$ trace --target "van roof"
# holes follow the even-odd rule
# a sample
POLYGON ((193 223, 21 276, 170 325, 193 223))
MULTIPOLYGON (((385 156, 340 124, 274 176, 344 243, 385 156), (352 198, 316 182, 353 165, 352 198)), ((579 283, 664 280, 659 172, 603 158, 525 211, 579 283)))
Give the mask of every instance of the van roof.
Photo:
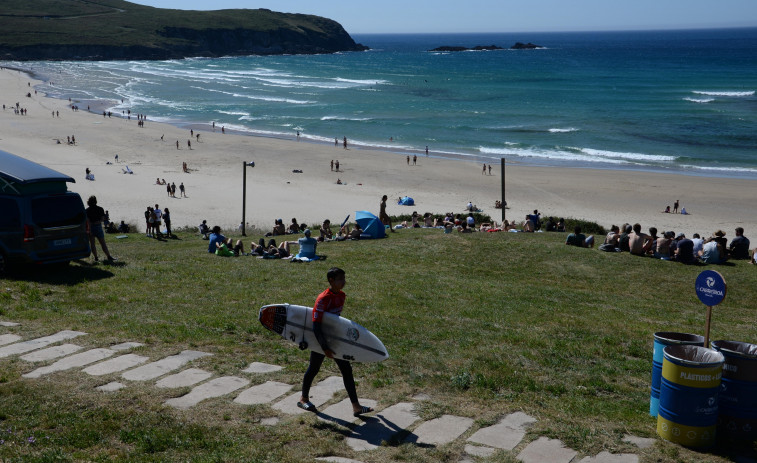
POLYGON ((58 181, 75 183, 74 178, 44 166, 2 150, 0 150, 0 178, 8 182, 13 182, 22 185, 41 182, 45 182, 58 181))

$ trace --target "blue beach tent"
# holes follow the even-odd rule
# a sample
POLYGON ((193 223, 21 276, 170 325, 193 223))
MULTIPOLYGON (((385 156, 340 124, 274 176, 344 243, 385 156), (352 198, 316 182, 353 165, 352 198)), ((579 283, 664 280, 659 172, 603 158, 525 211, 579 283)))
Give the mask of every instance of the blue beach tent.
POLYGON ((414 201, 413 198, 406 196, 401 198, 400 199, 398 202, 399 205, 408 206, 412 206, 414 205, 414 201))
POLYGON ((355 217, 356 221, 360 226, 363 231, 360 239, 373 239, 386 237, 385 226, 375 215, 367 211, 357 211, 355 217))

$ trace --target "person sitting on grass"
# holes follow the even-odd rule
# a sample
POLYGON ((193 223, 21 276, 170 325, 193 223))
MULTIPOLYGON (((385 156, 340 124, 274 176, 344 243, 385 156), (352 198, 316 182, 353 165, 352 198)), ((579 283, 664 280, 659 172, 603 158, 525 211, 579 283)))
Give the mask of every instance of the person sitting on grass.
POLYGON ((589 247, 593 248, 594 244, 594 238, 593 234, 588 237, 581 233, 581 228, 578 224, 574 228, 574 233, 569 234, 566 239, 565 245, 573 245, 573 246, 589 248, 589 247))
POLYGON ((203 220, 201 224, 200 224, 198 228, 199 230, 200 235, 201 234, 203 239, 209 239, 210 229, 208 225, 207 224, 207 220, 203 220))
POLYGON ((331 224, 329 219, 323 220, 323 222, 321 227, 319 231, 319 241, 329 240, 333 239, 333 234, 331 230, 331 224))
POLYGON ((218 244, 226 242, 226 237, 221 234, 221 227, 217 225, 213 227, 209 237, 208 253, 215 253, 218 248, 218 244))
POLYGON ((215 254, 219 256, 228 257, 232 256, 236 257, 244 254, 244 250, 242 240, 237 240, 235 244, 232 238, 229 238, 224 241, 220 242, 216 242, 216 249, 215 254))
POLYGON ((653 242, 649 237, 649 236, 641 232, 641 225, 637 223, 632 226, 633 233, 629 235, 629 243, 630 253, 634 255, 644 256, 651 249, 653 242))
POLYGON ((534 225, 531 219, 530 215, 526 215, 525 218, 522 231, 525 232, 534 232, 534 225))
POLYGON ((296 218, 292 218, 289 226, 287 232, 289 234, 296 234, 300 233, 300 228, 296 218))
POLYGON ((294 256, 294 259, 311 260, 317 260, 323 257, 316 255, 317 240, 311 237, 311 230, 307 228, 304 232, 304 237, 295 242, 288 242, 291 244, 299 244, 299 250, 298 254, 294 256))

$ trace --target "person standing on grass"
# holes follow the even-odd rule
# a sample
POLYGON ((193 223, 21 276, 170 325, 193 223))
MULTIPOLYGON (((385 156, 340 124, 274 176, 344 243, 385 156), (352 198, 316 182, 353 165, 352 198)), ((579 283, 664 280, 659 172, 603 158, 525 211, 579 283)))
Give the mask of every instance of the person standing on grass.
POLYGON ((103 251, 106 256, 108 261, 114 261, 114 259, 109 252, 105 239, 102 222, 105 215, 105 210, 101 207, 97 206, 97 200, 95 196, 90 196, 87 202, 88 206, 85 211, 89 225, 89 240, 92 254, 93 254, 95 262, 98 262, 99 260, 95 244, 95 237, 98 240, 103 251))
POLYGON ((361 405, 357 395, 351 364, 346 360, 334 358, 334 352, 330 349, 322 327, 323 318, 325 313, 340 315, 342 311, 346 296, 342 290, 346 284, 345 271, 334 266, 326 272, 329 287, 317 297, 312 313, 313 332, 322 350, 323 354, 311 350, 309 366, 304 376, 301 397, 296 406, 304 410, 315 413, 317 412, 316 406, 309 400, 309 393, 312 383, 319 371, 325 357, 334 359, 342 375, 345 388, 349 397, 355 417, 374 411, 373 408, 361 405))
POLYGON ((379 218, 382 223, 389 226, 390 232, 394 233, 395 232, 391 224, 391 220, 386 211, 386 202, 388 198, 387 195, 383 195, 380 205, 380 209, 379 218))

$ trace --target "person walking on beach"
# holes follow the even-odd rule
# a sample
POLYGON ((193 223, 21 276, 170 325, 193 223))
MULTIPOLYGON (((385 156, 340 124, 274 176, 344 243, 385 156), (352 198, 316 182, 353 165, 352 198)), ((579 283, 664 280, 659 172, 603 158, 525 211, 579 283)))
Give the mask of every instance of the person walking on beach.
POLYGON ((187 141, 188 149, 192 150, 190 149, 192 149, 191 146, 191 139, 188 139, 187 141))
POLYGON ((176 148, 177 150, 181 149, 179 147, 179 142, 177 139, 176 144, 176 148))
POLYGON ((409 167, 410 163, 410 157, 411 156, 407 155, 407 164, 409 167))
POLYGON ((108 261, 113 261, 115 260, 109 252, 107 245, 105 242, 103 227, 103 219, 105 216, 104 208, 97 206, 97 198, 94 195, 89 197, 87 202, 88 206, 85 211, 89 225, 89 240, 92 254, 93 254, 95 262, 99 261, 97 250, 95 244, 95 237, 99 242, 102 250, 106 256, 108 261))
POLYGON ((429 154, 428 144, 427 146, 426 144, 425 151, 425 155, 428 156, 429 154))
POLYGON ((488 166, 488 174, 491 175, 491 171, 492 167, 490 163, 488 166))
POLYGON ((346 151, 347 147, 347 140, 346 136, 344 137, 343 138, 343 147, 346 151))
POLYGON ((354 417, 373 412, 372 408, 360 404, 357 394, 351 365, 347 360, 334 358, 334 353, 330 348, 322 330, 323 317, 325 313, 340 315, 342 311, 346 297, 342 290, 346 284, 345 271, 337 267, 333 267, 326 272, 329 287, 317 297, 312 313, 313 332, 322 350, 323 354, 311 350, 309 366, 304 375, 300 400, 297 402, 297 406, 305 411, 317 413, 316 407, 309 399, 309 393, 312 383, 319 371, 323 361, 326 357, 334 359, 342 375, 345 388, 351 403, 354 417))
POLYGON ((334 169, 334 160, 331 160, 330 167, 331 171, 335 170, 334 169))
POLYGON ((185 187, 182 182, 179 187, 180 191, 180 196, 182 197, 186 197, 185 191, 185 187))
POLYGON ((416 165, 417 161, 417 155, 414 155, 413 158, 413 165, 416 165))
POLYGON ((482 175, 485 175, 486 173, 486 165, 484 162, 483 166, 482 175))
POLYGON ((336 172, 339 172, 339 168, 340 164, 338 160, 336 160, 335 165, 336 172))
POLYGON ((673 213, 678 213, 679 204, 679 200, 677 199, 674 204, 673 209, 673 213))
POLYGON ((379 218, 382 223, 389 226, 390 232, 394 233, 395 232, 391 224, 391 220, 386 211, 386 202, 388 198, 387 195, 383 195, 380 204, 380 209, 379 218))

